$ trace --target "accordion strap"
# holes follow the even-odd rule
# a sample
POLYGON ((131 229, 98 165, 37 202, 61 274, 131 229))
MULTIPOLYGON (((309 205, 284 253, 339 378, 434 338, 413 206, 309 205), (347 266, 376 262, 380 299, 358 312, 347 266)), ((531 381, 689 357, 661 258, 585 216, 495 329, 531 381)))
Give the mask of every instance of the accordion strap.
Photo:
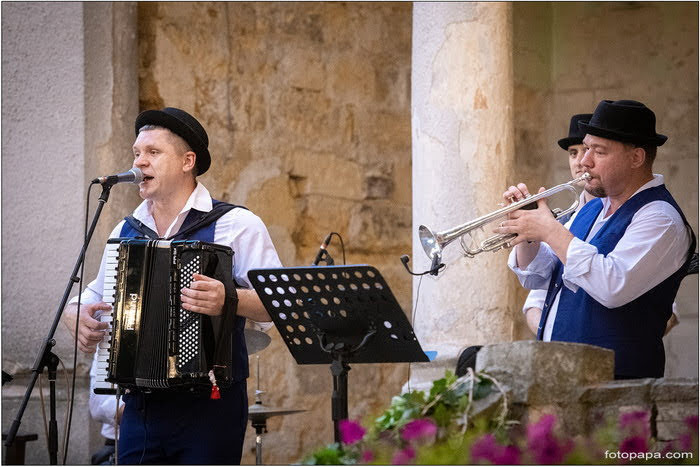
MULTIPOLYGON (((222 312, 220 324, 213 357, 214 372, 217 378, 221 378, 221 372, 225 372, 226 362, 231 362, 231 353, 236 343, 232 341, 239 337, 234 331, 237 314, 238 298, 235 281, 233 280, 224 280, 225 294, 225 300, 222 312)), ((220 270, 220 262, 217 266, 217 276, 223 278, 230 274, 229 270, 227 275, 225 271, 220 270)))

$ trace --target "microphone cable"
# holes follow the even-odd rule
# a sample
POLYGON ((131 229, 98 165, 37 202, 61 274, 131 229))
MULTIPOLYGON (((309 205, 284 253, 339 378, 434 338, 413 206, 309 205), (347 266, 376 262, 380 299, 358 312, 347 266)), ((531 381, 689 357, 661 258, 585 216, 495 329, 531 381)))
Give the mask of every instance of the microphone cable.
MULTIPOLYGON (((419 280, 416 292, 416 297, 410 321, 411 326, 414 327, 418 307, 420 291, 423 278, 428 274, 437 276, 437 274, 446 268, 446 264, 440 262, 435 266, 421 273, 415 273, 407 266, 410 260, 409 256, 404 254, 399 258, 407 272, 413 276, 419 276, 419 280)), ((407 387, 409 394, 411 391, 411 362, 409 362, 407 372, 407 387)))
POLYGON ((330 234, 332 238, 333 235, 337 236, 341 244, 341 248, 343 257, 343 265, 346 265, 346 261, 345 250, 343 239, 341 235, 339 233, 335 232, 331 232, 330 234))

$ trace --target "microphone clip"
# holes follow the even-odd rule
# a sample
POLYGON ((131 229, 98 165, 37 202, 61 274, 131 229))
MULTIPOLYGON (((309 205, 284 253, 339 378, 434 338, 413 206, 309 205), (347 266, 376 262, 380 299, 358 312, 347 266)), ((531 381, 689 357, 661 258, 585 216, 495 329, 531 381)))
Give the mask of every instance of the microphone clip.
POLYGON ((318 266, 320 262, 325 262, 326 266, 330 266, 334 265, 334 260, 330 254, 327 249, 322 249, 319 254, 320 257, 314 262, 314 266, 318 266))
POLYGON ((421 273, 416 273, 411 270, 408 265, 410 258, 408 255, 401 255, 400 259, 408 273, 414 276, 422 276, 428 274, 437 276, 440 271, 445 267, 445 264, 440 262, 439 257, 433 255, 433 260, 430 269, 425 271, 421 273))

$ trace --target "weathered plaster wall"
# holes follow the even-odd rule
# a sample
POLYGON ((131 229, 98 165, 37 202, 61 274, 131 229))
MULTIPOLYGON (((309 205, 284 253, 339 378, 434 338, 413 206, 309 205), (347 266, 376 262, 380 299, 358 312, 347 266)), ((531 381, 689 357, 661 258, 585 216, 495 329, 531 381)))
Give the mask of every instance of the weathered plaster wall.
MULTIPOLYGON (((132 119, 138 109, 136 56, 132 52, 136 47, 136 5, 128 3, 10 3, 2 5, 3 51, 2 165, 3 173, 2 200, 3 247, 2 254, 2 368, 15 376, 15 381, 2 388, 3 431, 8 429, 29 382, 27 374, 46 335, 79 252, 83 230, 86 187, 95 176, 123 171, 131 165, 129 150, 133 137, 132 119)), ((76 370, 77 386, 68 463, 89 463, 89 454, 103 444, 97 423, 91 422, 87 406, 89 357, 79 353, 76 370)), ((138 193, 130 186, 121 185, 114 188, 96 230, 86 258, 86 284, 96 274, 105 240, 115 224, 138 200, 138 193)), ((26 461, 31 464, 49 463, 39 403, 39 391, 34 390, 19 432, 38 433, 39 440, 28 445, 26 461)), ((70 370, 72 366, 72 341, 62 324, 55 335, 58 344, 54 351, 70 370)), ((67 393, 61 371, 58 383, 58 411, 59 435, 63 438, 67 393)), ((95 208, 99 187, 92 190, 90 216, 95 208)))
MULTIPOLYGON (((313 260, 319 244, 329 231, 338 231, 345 240, 347 263, 368 263, 380 268, 405 311, 411 310, 411 281, 397 257, 410 251, 411 225, 410 57, 411 51, 411 4, 317 3, 145 3, 139 5, 140 108, 181 107, 194 113, 208 130, 213 161, 212 169, 200 179, 218 199, 245 205, 264 219, 284 265, 306 265, 313 260)), ((265 463, 296 462, 309 448, 333 440, 330 408, 331 374, 327 366, 297 366, 274 329, 272 346, 260 353, 261 383, 268 405, 308 409, 307 413, 270 419, 264 443, 265 463)), ((406 365, 354 365, 349 377, 351 417, 362 417, 387 404, 406 378, 406 365)), ((330 249, 337 263, 343 260, 336 238, 330 249)), ((249 391, 252 402, 256 369, 253 364, 249 391)), ((245 450, 254 446, 254 432, 249 429, 245 450)), ((254 463, 253 455, 247 450, 243 462, 254 463)))
MULTIPOLYGON (((82 5, 75 3, 58 5, 54 3, 4 3, 2 9, 2 369, 12 374, 29 370, 48 332, 81 245, 85 189, 83 181, 84 110, 83 103, 84 78, 82 5)), ((22 421, 21 432, 39 434, 39 440, 30 443, 27 456, 30 463, 49 463, 39 404, 39 389, 37 383, 22 421)), ((3 431, 9 430, 29 380, 20 376, 2 389, 3 431)), ((87 450, 87 424, 74 424, 74 433, 84 442, 73 442, 70 459, 78 459, 81 451, 87 450)), ((72 355, 67 333, 58 328, 56 353, 67 362, 72 355)), ((60 427, 65 419, 66 400, 65 381, 60 373, 57 413, 60 427)), ((79 387, 77 419, 87 420, 86 387, 79 387)), ((48 403, 48 385, 44 378, 44 393, 48 403)))
MULTIPOLYGON (((548 187, 571 180, 565 152, 558 147, 557 140, 567 135, 570 115, 593 111, 601 99, 633 99, 645 102, 657 115, 657 131, 669 136, 668 142, 660 148, 654 167, 655 173, 661 173, 697 233, 698 226, 698 6, 694 3, 636 2, 547 2, 519 3, 514 4, 514 26, 515 136, 516 178, 548 187)), ((698 275, 684 279, 676 301, 682 323, 665 338, 667 354, 666 377, 698 377, 698 275)))

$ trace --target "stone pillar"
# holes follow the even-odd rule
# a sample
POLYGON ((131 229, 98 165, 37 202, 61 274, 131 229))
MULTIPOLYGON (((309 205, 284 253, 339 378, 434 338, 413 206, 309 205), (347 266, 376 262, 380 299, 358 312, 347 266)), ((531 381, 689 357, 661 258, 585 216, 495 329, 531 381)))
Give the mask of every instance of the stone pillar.
MULTIPOLYGON (((513 125, 512 32, 511 5, 507 3, 415 3, 413 13, 412 94, 413 189, 413 268, 421 271, 429 268, 429 262, 418 240, 418 226, 422 224, 438 231, 453 227, 497 209, 513 162, 513 125)), ((442 375, 445 368, 454 368, 459 351, 466 346, 512 340, 514 299, 513 283, 506 265, 507 253, 482 253, 471 260, 463 257, 457 240, 446 248, 443 261, 448 266, 438 277, 430 276, 414 280, 415 329, 424 350, 438 350, 437 360, 431 364, 414 365, 413 383, 426 382, 442 375)))

